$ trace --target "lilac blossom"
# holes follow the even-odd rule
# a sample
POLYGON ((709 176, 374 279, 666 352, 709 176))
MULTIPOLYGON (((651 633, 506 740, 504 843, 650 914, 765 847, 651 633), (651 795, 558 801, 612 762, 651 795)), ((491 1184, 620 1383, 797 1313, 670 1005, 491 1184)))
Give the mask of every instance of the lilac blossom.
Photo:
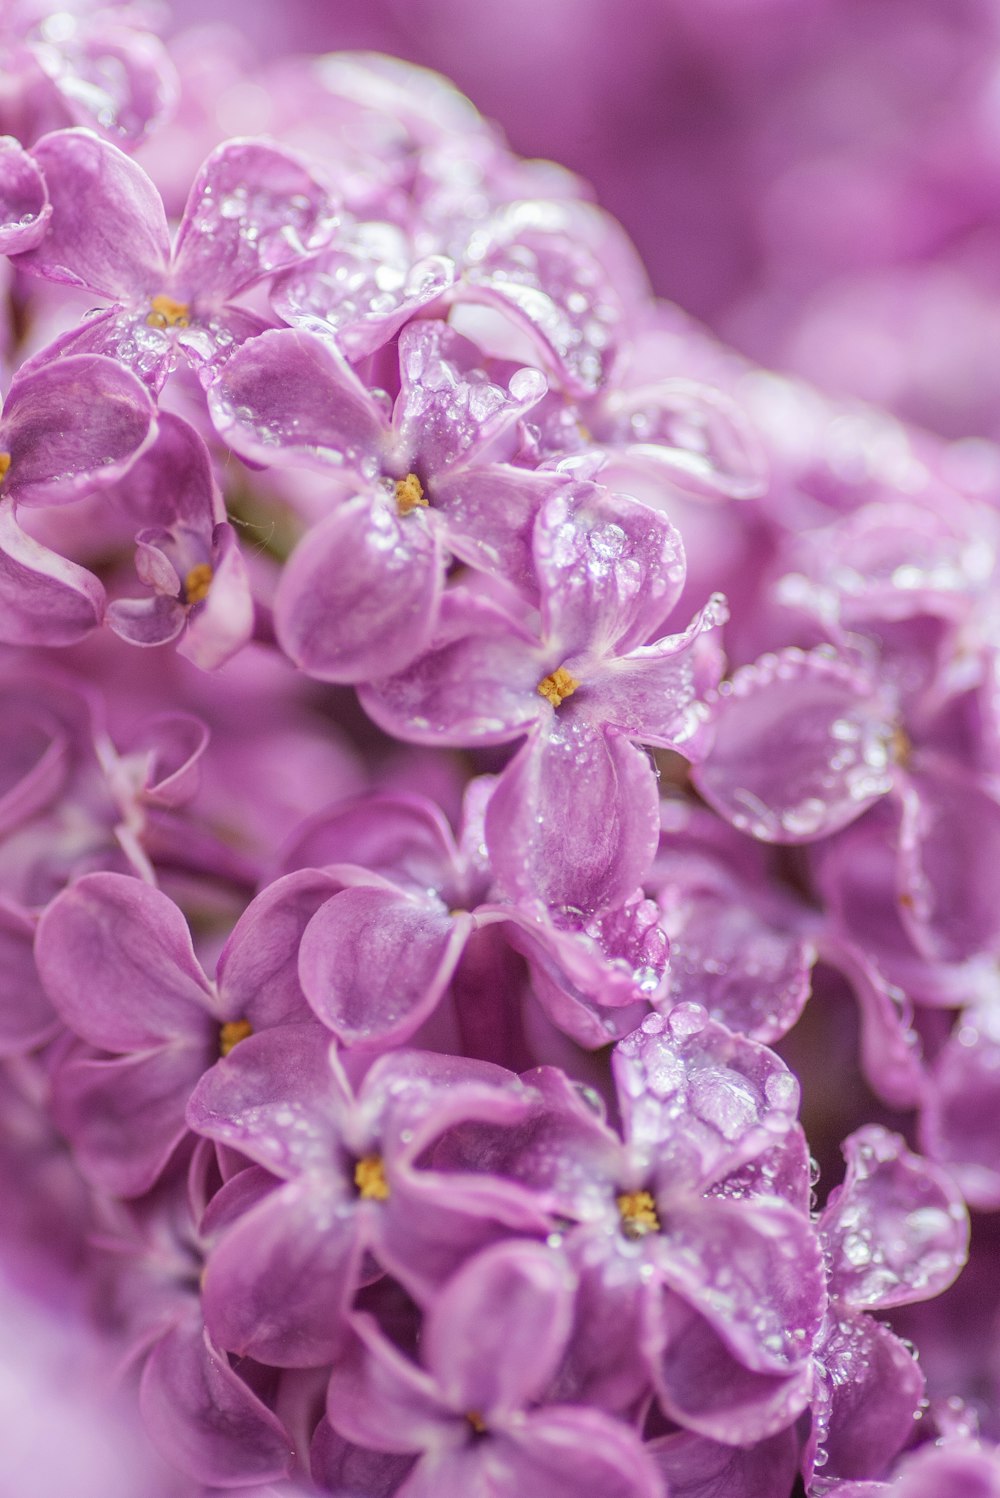
POLYGON ((112 300, 112 305, 63 337, 43 357, 82 352, 112 355, 158 391, 168 376, 178 349, 196 370, 207 369, 265 324, 254 314, 229 304, 243 291, 324 243, 333 222, 330 203, 306 167, 292 154, 264 141, 229 141, 209 156, 194 182, 173 245, 160 195, 141 167, 115 147, 80 129, 44 135, 31 152, 44 180, 52 213, 38 246, 19 255, 17 264, 32 274, 112 300), (87 213, 80 213, 80 193, 87 197, 87 213))

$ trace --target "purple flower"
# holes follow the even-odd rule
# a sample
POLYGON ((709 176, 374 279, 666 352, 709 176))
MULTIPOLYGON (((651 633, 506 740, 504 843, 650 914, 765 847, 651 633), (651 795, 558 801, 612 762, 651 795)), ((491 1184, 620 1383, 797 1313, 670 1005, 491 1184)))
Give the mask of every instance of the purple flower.
POLYGON ((427 1310, 421 1339, 422 1367, 409 1362, 362 1315, 354 1318, 355 1337, 332 1371, 326 1410, 330 1424, 358 1445, 389 1452, 421 1454, 397 1491, 401 1498, 455 1498, 477 1492, 544 1492, 552 1498, 657 1498, 664 1490, 654 1467, 629 1428, 600 1411, 575 1405, 541 1404, 566 1347, 572 1324, 574 1279, 563 1257, 540 1245, 500 1244, 474 1258, 439 1292, 427 1310))
POLYGON ((234 139, 211 153, 192 186, 173 246, 160 194, 142 169, 115 147, 82 130, 66 130, 42 137, 32 153, 45 181, 52 214, 40 244, 18 257, 18 266, 58 284, 82 287, 114 304, 56 342, 42 357, 79 352, 111 354, 158 391, 174 364, 174 343, 196 370, 209 367, 266 324, 253 314, 228 304, 244 290, 319 247, 331 231, 330 203, 308 170, 291 153, 264 142, 234 139))
POLYGON ((656 783, 647 758, 630 739, 697 754, 703 722, 697 696, 718 676, 720 664, 712 630, 724 618, 722 600, 714 600, 684 633, 646 643, 662 626, 680 594, 684 573, 680 538, 664 516, 594 485, 568 481, 542 505, 534 530, 534 557, 541 593, 540 618, 535 626, 515 615, 513 605, 459 586, 445 596, 432 647, 406 670, 367 684, 359 693, 366 710, 385 730, 412 741, 462 745, 505 743, 528 734, 528 741, 504 772, 492 796, 486 819, 486 837, 499 886, 508 894, 591 911, 627 899, 645 875, 654 851, 658 819, 656 783))

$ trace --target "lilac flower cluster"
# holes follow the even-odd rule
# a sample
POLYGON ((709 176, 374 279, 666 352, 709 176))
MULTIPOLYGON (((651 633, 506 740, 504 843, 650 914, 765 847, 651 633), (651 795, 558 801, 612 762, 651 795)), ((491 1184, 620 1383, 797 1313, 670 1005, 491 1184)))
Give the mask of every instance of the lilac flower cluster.
POLYGON ((1000 1207, 1000 956, 996 458, 747 365, 651 292, 627 236, 568 172, 519 158, 442 78, 382 56, 335 53, 246 76, 249 98, 268 98, 268 135, 223 139, 193 77, 177 79, 139 6, 77 3, 70 17, 13 6, 0 161, 0 239, 8 291, 0 348, 9 379, 0 430, 0 1173, 7 1223, 2 1290, 26 1321, 71 1317, 84 1352, 134 1400, 143 1492, 399 1498, 745 1498, 1000 1493, 995 1356, 958 1356, 952 1305, 989 1265, 991 1244, 970 1236, 969 1210, 1000 1207), (824 1076, 839 1061, 843 1095, 824 1104, 824 1076))

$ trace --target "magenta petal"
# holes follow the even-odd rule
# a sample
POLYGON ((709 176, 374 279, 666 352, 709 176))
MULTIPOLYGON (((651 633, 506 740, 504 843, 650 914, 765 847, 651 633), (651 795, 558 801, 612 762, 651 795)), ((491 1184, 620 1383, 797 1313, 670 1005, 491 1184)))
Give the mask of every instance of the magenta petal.
POLYGON ((356 1445, 337 1433, 324 1416, 317 1428, 312 1441, 310 1469, 312 1477, 324 1490, 348 1495, 353 1498, 392 1498, 414 1463, 411 1455, 376 1452, 356 1445))
POLYGON ((894 725, 888 707, 867 674, 823 648, 808 653, 792 648, 741 669, 720 690, 711 712, 715 734, 711 753, 692 773, 698 789, 712 807, 736 827, 766 841, 785 843, 807 842, 845 827, 892 786, 890 749, 894 725))
POLYGON ((285 866, 302 868, 349 863, 415 891, 440 890, 455 880, 459 857, 450 828, 437 805, 421 797, 375 792, 344 800, 306 821, 284 856, 285 866))
POLYGON ((435 477, 433 506, 446 520, 449 547, 459 558, 483 573, 498 572, 535 603, 539 590, 534 569, 532 546, 534 523, 542 503, 566 483, 560 475, 539 471, 526 471, 500 462, 459 468, 435 477))
POLYGON ((216 670, 251 640, 254 624, 254 604, 247 570, 234 528, 223 522, 213 531, 214 572, 207 599, 188 614, 188 630, 178 647, 178 652, 203 670, 216 670))
POLYGON ((921 1147, 934 1159, 946 1164, 966 1197, 972 1205, 988 1209, 1000 1208, 1000 1131, 996 1128, 1000 1102, 1000 1041, 995 1030, 995 1021, 988 1010, 981 1014, 972 1011, 962 1018, 936 1060, 927 1091, 920 1132, 921 1147))
POLYGON ((326 875, 308 868, 278 880, 266 887, 247 907, 228 938, 218 961, 217 976, 222 1012, 230 1019, 248 1018, 256 1029, 282 1025, 312 1017, 298 980, 298 952, 302 934, 317 910, 340 888, 326 875))
POLYGON ((658 838, 659 805, 655 773, 646 755, 623 737, 594 729, 581 716, 557 719, 550 732, 533 736, 501 775, 486 812, 486 834, 496 876, 510 897, 539 898, 551 907, 572 907, 592 911, 623 902, 642 882, 652 862, 658 838))
POLYGON ((19 375, 13 383, 0 426, 0 445, 12 458, 5 491, 19 504, 57 504, 76 500, 97 484, 110 484, 120 477, 156 435, 155 409, 148 391, 132 373, 110 359, 96 354, 62 358, 19 375))
POLYGON ((218 432, 243 457, 266 464, 307 458, 326 468, 341 469, 355 485, 359 476, 374 480, 386 427, 371 396, 328 341, 307 333, 281 329, 270 331, 248 341, 228 360, 219 379, 208 390, 209 409, 218 432))
POLYGON ((140 794, 144 803, 165 808, 177 808, 186 804, 196 795, 201 783, 202 758, 209 744, 209 730, 199 717, 183 712, 164 712, 142 722, 127 741, 130 753, 145 753, 146 761, 140 794))
POLYGON ((46 1040, 59 1029, 58 1018, 41 985, 36 970, 33 952, 34 923, 26 913, 4 900, 0 900, 0 970, 3 974, 3 983, 0 989, 0 1056, 22 1054, 46 1040))
POLYGON ((359 697, 370 716, 387 731, 410 742, 444 744, 503 743, 517 737, 542 718, 545 705, 536 688, 547 670, 538 640, 493 602, 458 587, 446 591, 441 601, 438 623, 429 649, 396 675, 374 678, 359 690, 359 697))
POLYGON ((316 252, 328 238, 334 223, 332 206, 322 188, 300 160, 286 150, 261 140, 228 140, 209 155, 192 186, 178 232, 173 275, 175 284, 192 299, 208 302, 228 300, 253 283, 316 252))
POLYGON ((100 623, 105 607, 105 590, 97 578, 87 570, 47 549, 19 528, 11 503, 0 502, 0 634, 7 644, 61 646, 76 643, 100 623))
POLYGON ((327 1416, 333 1428, 356 1444, 376 1450, 402 1454, 464 1441, 462 1413, 451 1414, 444 1405, 433 1380, 378 1333, 367 1317, 357 1317, 357 1335, 350 1337, 333 1367, 328 1391, 327 1416))
POLYGON ((322 906, 304 931, 299 958, 300 981, 312 1009, 344 1045, 383 1045, 407 1038, 436 1006, 453 972, 472 925, 469 916, 450 917, 442 907, 381 885, 346 889, 322 906))
POLYGON ((666 1498, 666 1491, 656 1467, 632 1429, 597 1409, 574 1406, 556 1406, 530 1413, 522 1427, 508 1436, 496 1452, 496 1487, 489 1490, 508 1498, 531 1493, 545 1494, 547 1498, 666 1498))
POLYGON ((926 754, 915 756, 913 767, 907 770, 899 864, 906 897, 901 902, 901 916, 924 954, 936 961, 960 961, 985 951, 1000 952, 1000 907, 994 886, 1000 851, 1000 801, 981 777, 944 758, 926 754))
POLYGON ((421 1357, 436 1379, 444 1399, 456 1411, 477 1410, 487 1421, 508 1415, 541 1396, 552 1379, 571 1333, 575 1280, 566 1261, 541 1245, 515 1241, 484 1250, 459 1271, 439 1294, 426 1318, 421 1357))
POLYGON ((156 647, 176 639, 183 631, 186 621, 186 610, 178 600, 160 594, 149 598, 113 600, 105 611, 105 623, 120 638, 137 647, 156 647))
POLYGON ((792 1491, 798 1466, 798 1440, 794 1430, 789 1429, 748 1448, 721 1444, 690 1432, 681 1432, 649 1442, 647 1451, 668 1482, 670 1498, 741 1498, 783 1498, 792 1491))
POLYGON ((444 559, 437 529, 427 525, 419 515, 400 516, 381 496, 361 493, 335 503, 333 511, 304 537, 285 566, 276 596, 275 615, 279 642, 290 657, 313 677, 336 682, 357 682, 401 670, 425 648, 434 626, 444 578, 444 559))
POLYGON ((667 1017, 651 1015, 616 1047, 611 1061, 627 1136, 655 1166, 669 1194, 673 1180, 699 1188, 720 1180, 784 1138, 795 1124, 799 1100, 798 1080, 776 1054, 764 1046, 728 1030, 695 1004, 680 1004, 667 1017), (680 1112, 686 1122, 682 1131, 674 1121, 680 1112))
POLYGON ((894 1458, 909 1439, 924 1390, 924 1378, 913 1356, 888 1328, 870 1317, 846 1312, 832 1312, 816 1352, 817 1385, 813 1398, 813 1424, 803 1461, 808 1478, 820 1446, 827 1453, 821 1469, 823 1479, 883 1477, 894 1458))
POLYGON ((330 1061, 331 1038, 316 1025, 294 1024, 263 1031, 245 1038, 203 1076, 191 1095, 186 1114, 192 1130, 236 1149, 277 1176, 295 1178, 305 1171, 328 1172, 341 1146, 343 1116, 349 1103, 330 1061))
POLYGON ((33 159, 12 136, 2 136, 0 140, 0 254, 14 255, 35 248, 46 233, 52 212, 43 177, 33 159))
POLYGON ((535 531, 535 559, 543 595, 543 635, 561 659, 585 650, 594 657, 625 654, 654 636, 680 597, 686 574, 681 536, 665 515, 625 496, 586 482, 567 485, 544 504, 535 531))
POLYGON ((49 229, 38 247, 19 259, 19 265, 50 280, 78 286, 116 300, 143 303, 163 288, 170 251, 168 227, 160 196, 145 171, 121 151, 86 130, 74 129, 49 133, 37 142, 32 152, 43 174, 53 210, 49 229))
POLYGON ((909 1152, 901 1138, 874 1124, 854 1132, 842 1145, 847 1165, 846 1181, 832 1193, 820 1220, 819 1231, 828 1261, 831 1293, 856 1309, 882 1309, 931 1298, 949 1287, 967 1260, 969 1235, 968 1213, 957 1188, 944 1170, 909 1152))
POLYGON ((87 1179, 101 1190, 122 1197, 140 1196, 152 1187, 186 1133, 185 1110, 192 1089, 213 1057, 209 1045, 175 1043, 140 1055, 110 1060, 71 1059, 59 1069, 54 1086, 54 1113, 60 1127, 71 1141, 78 1165, 87 1179))
POLYGON ((363 1245, 345 1183, 332 1175, 310 1172, 266 1198, 243 1216, 224 1235, 209 1255, 203 1286, 205 1323, 219 1347, 281 1367, 313 1367, 332 1360, 343 1337, 342 1320, 358 1282, 363 1245))
POLYGON ((116 1052, 138 1050, 165 1040, 206 1033, 212 994, 195 956, 188 927, 179 909, 164 894, 133 878, 111 872, 86 875, 55 899, 42 916, 36 941, 36 955, 42 980, 60 1015, 75 1032, 92 1045, 116 1052))
POLYGON ((195 1315, 172 1328, 155 1346, 143 1371, 139 1399, 142 1416, 152 1439, 170 1462, 199 1483, 228 1487, 283 1478, 289 1474, 295 1454, 283 1424, 236 1374, 223 1354, 213 1347, 195 1315))

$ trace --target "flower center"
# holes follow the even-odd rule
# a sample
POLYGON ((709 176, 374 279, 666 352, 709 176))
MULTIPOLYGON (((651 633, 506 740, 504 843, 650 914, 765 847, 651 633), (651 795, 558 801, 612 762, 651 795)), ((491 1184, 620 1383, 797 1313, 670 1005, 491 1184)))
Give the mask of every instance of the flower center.
POLYGON ((158 328, 178 327, 185 328, 190 325, 190 310, 188 304, 182 303, 167 295, 162 293, 153 297, 150 304, 151 309, 146 319, 147 325, 158 328))
POLYGON ((184 592, 186 601, 189 605, 201 602, 207 597, 213 577, 213 571, 210 565, 206 563, 199 563, 190 569, 184 581, 184 592))
POLYGON ((473 1410, 466 1412, 465 1418, 477 1437, 485 1434, 487 1429, 486 1423, 483 1417, 478 1411, 473 1410))
POLYGON ((354 1171, 354 1182, 362 1199, 384 1201, 389 1198, 390 1190, 385 1174, 382 1158, 377 1155, 369 1155, 357 1160, 354 1171))
POLYGON ((561 666, 538 682, 537 692, 547 700, 554 708, 558 708, 562 702, 576 691, 580 684, 564 667, 561 666))
POLYGON ((219 1047, 220 1055, 225 1058, 238 1043, 254 1034, 250 1022, 245 1019, 240 1019, 224 1023, 220 1028, 219 1047))
POLYGON ((893 729, 890 744, 890 755, 897 764, 905 768, 909 762, 912 755, 912 743, 904 728, 897 724, 893 729))
POLYGON ((630 1239, 637 1240, 651 1233, 661 1231, 661 1224, 657 1213, 654 1199, 650 1192, 644 1191, 622 1193, 617 1196, 616 1203, 620 1215, 623 1234, 630 1239))
POLYGON ((0 451, 0 482, 5 477, 11 466, 11 454, 5 451, 0 451))
POLYGON ((415 507, 427 507, 429 503, 425 497, 423 487, 418 476, 411 472, 395 483, 395 496, 399 514, 404 516, 410 513, 415 507))

